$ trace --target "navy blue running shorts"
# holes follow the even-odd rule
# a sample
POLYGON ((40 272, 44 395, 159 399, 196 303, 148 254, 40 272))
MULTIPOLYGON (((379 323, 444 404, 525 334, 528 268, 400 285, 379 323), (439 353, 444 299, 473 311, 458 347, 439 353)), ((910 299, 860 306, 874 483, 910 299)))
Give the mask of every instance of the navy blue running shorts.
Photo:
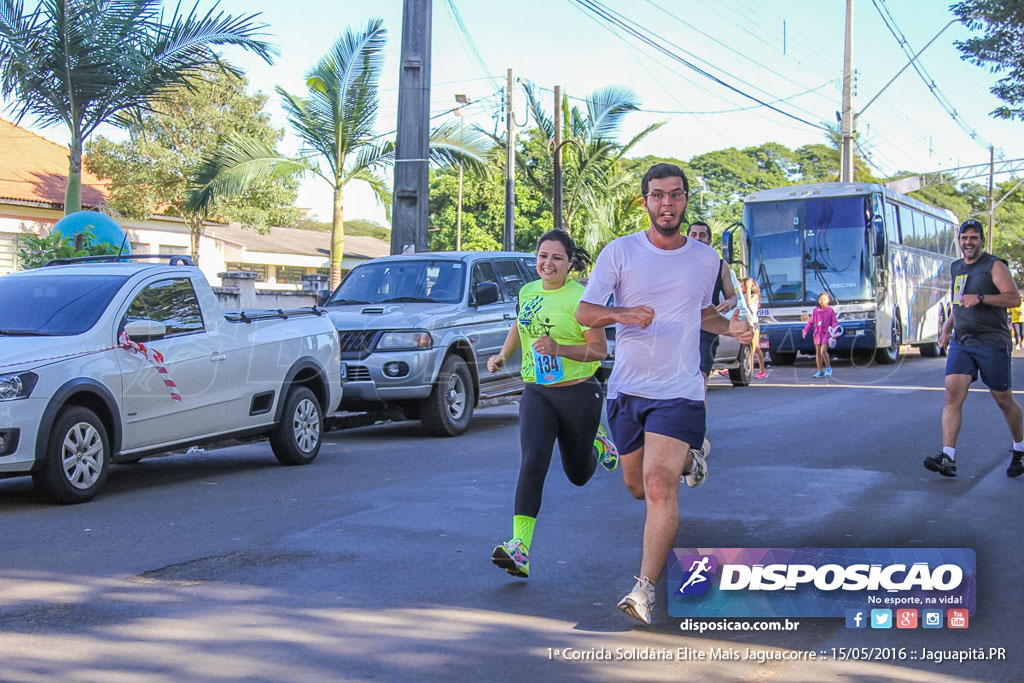
POLYGON ((1011 347, 995 346, 965 346, 954 342, 950 342, 946 364, 946 375, 955 374, 966 374, 971 376, 972 382, 978 379, 979 374, 984 384, 992 391, 1009 391, 1012 385, 1011 368, 1011 347))
POLYGON ((681 398, 669 399, 651 399, 623 394, 607 401, 608 422, 612 437, 621 454, 631 453, 644 445, 644 432, 660 434, 685 442, 690 446, 699 448, 703 441, 706 429, 706 412, 704 402, 681 398))

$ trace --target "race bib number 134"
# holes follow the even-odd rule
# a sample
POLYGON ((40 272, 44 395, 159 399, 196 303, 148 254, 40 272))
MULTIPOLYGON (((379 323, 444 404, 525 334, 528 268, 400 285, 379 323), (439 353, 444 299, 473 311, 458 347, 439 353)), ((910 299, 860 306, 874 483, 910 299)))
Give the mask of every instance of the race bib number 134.
POLYGON ((564 370, 559 357, 540 353, 535 349, 533 349, 533 354, 536 382, 538 384, 544 385, 556 383, 562 380, 564 376, 564 370))

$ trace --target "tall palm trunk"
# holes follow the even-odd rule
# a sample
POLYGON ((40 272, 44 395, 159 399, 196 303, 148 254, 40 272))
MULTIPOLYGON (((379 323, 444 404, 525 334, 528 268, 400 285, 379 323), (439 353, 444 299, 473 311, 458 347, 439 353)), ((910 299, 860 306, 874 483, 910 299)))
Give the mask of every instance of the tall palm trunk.
POLYGON ((83 141, 80 133, 76 130, 72 134, 70 145, 69 164, 69 171, 64 204, 65 215, 80 211, 82 207, 81 200, 81 184, 82 150, 83 141))
POLYGON ((344 251, 344 219, 343 196, 343 188, 340 184, 335 186, 333 208, 333 217, 331 237, 330 272, 330 289, 334 289, 341 283, 341 267, 344 251))

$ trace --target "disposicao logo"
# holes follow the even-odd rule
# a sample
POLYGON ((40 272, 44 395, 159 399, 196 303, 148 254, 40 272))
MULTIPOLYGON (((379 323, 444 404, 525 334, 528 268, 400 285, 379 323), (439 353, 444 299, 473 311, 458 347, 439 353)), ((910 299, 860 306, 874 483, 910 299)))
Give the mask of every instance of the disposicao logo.
POLYGON ((871 628, 893 628, 892 613, 898 608, 921 610, 925 608, 958 608, 969 614, 974 613, 976 584, 974 550, 962 548, 684 548, 669 552, 668 573, 669 615, 683 617, 846 617, 848 627, 861 628, 860 623, 851 623, 851 615, 860 612, 871 628), (875 613, 890 611, 887 626, 874 622, 875 613))
POLYGON ((707 592, 711 585, 708 575, 716 572, 718 565, 717 557, 710 555, 679 556, 680 567, 689 567, 678 590, 680 595, 702 595, 707 592))

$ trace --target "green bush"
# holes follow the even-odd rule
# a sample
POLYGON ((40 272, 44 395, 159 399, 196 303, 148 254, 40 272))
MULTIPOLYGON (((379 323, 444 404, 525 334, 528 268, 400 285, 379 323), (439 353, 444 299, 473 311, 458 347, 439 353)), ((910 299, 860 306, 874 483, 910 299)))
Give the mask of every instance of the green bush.
POLYGON ((55 259, 112 254, 118 253, 120 246, 106 242, 96 242, 95 237, 91 230, 86 229, 82 233, 82 249, 77 249, 72 241, 62 234, 50 234, 44 237, 39 237, 32 235, 21 235, 19 254, 20 263, 23 268, 33 268, 41 266, 55 259))

